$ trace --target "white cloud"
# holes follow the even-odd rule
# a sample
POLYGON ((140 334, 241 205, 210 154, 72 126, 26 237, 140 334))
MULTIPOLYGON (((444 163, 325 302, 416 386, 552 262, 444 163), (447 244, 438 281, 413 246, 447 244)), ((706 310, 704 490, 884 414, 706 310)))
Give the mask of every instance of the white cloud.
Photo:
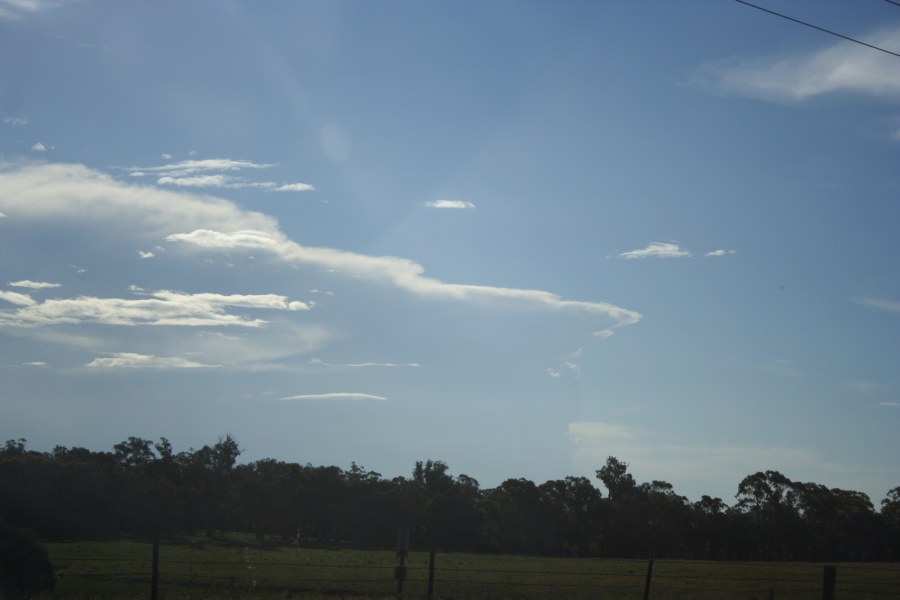
POLYGON ((411 260, 387 256, 378 257, 322 247, 305 247, 287 239, 282 235, 250 230, 228 233, 204 229, 186 233, 169 235, 167 241, 188 243, 208 250, 244 250, 267 251, 275 254, 286 262, 311 265, 333 270, 348 276, 380 283, 388 283, 418 296, 457 301, 485 301, 520 304, 556 310, 572 311, 611 319, 614 327, 637 323, 642 318, 639 313, 604 302, 570 301, 546 291, 446 283, 423 275, 424 267, 411 260))
POLYGON ((327 367, 352 368, 367 368, 371 367, 394 368, 419 368, 422 366, 417 363, 380 363, 376 362, 354 363, 344 363, 336 364, 327 362, 315 357, 309 360, 309 364, 327 367))
POLYGON ((160 155, 163 160, 171 160, 173 157, 174 156, 168 153, 164 153, 160 155))
POLYGON ((619 258, 630 259, 636 259, 652 257, 667 258, 672 258, 691 257, 691 252, 680 248, 677 244, 671 243, 654 242, 641 249, 623 252, 619 254, 619 258))
MULTIPOLYGON (((314 186, 306 183, 278 183, 270 181, 251 181, 233 174, 243 170, 259 170, 273 168, 275 164, 263 164, 245 160, 223 159, 206 159, 202 160, 187 160, 169 164, 150 167, 131 167, 126 169, 132 177, 143 177, 149 175, 157 176, 156 184, 180 187, 187 187, 237 189, 249 188, 275 192, 302 192, 315 190, 314 186)), ((163 154, 164 159, 172 155, 163 154)))
POLYGON ((36 142, 31 148, 32 151, 39 152, 43 152, 47 151, 48 148, 42 143, 40 142, 36 142))
POLYGON ((593 332, 592 335, 595 337, 603 339, 613 336, 615 333, 609 329, 606 329, 593 332))
POLYGON ((155 253, 151 251, 144 251, 138 250, 137 252, 138 256, 142 259, 150 259, 155 257, 155 253))
MULTIPOLYGON (((37 302, 28 295, 15 292, 0 290, 0 299, 13 304, 26 307, 35 305, 37 302)), ((0 323, 2 323, 2 317, 0 317, 0 323)))
POLYGON ((734 250, 717 249, 706 253, 704 256, 709 257, 718 257, 736 253, 736 251, 734 250))
MULTIPOLYGON (((694 82, 721 92, 741 94, 776 101, 802 101, 822 94, 849 92, 891 99, 900 99, 900 74, 897 58, 847 41, 840 41, 820 50, 795 55, 741 60, 704 66, 695 74, 694 82)), ((900 49, 900 28, 875 32, 863 38, 874 45, 894 50, 900 49)))
POLYGON ((247 318, 226 312, 227 308, 234 307, 292 311, 309 309, 306 304, 298 301, 289 302, 286 297, 272 294, 262 295, 224 295, 209 293, 190 294, 168 291, 153 292, 149 298, 133 299, 103 298, 84 296, 68 299, 50 299, 38 304, 26 295, 0 291, 0 297, 23 307, 13 311, 0 311, 0 325, 28 327, 62 324, 97 323, 111 325, 136 326, 142 325, 198 327, 203 326, 225 326, 258 327, 265 325, 268 321, 247 318))
MULTIPOLYGON (((424 275, 424 267, 412 260, 388 256, 370 256, 331 248, 303 246, 287 238, 279 229, 276 219, 260 213, 242 210, 229 201, 178 191, 163 190, 153 186, 124 183, 80 164, 31 164, 23 165, 0 164, 0 208, 19 219, 65 220, 69 222, 82 220, 133 240, 139 238, 183 243, 205 250, 265 251, 288 263, 318 267, 348 277, 389 285, 421 297, 461 302, 487 302, 496 305, 567 312, 590 317, 596 321, 592 326, 601 331, 638 322, 642 318, 639 313, 605 302, 566 300, 548 291, 446 283, 424 275)), ((197 168, 196 164, 210 161, 184 161, 184 168, 197 168)), ((131 301, 91 299, 93 303, 131 301)))
POLYGON ((7 218, 7 215, 3 213, 0 213, 0 219, 5 218, 7 218))
POLYGON ((39 282, 28 280, 20 280, 22 281, 9 282, 9 285, 13 287, 19 287, 33 289, 43 289, 56 288, 61 287, 61 284, 55 283, 43 282, 39 282))
POLYGON ((217 159, 187 160, 169 164, 150 167, 132 167, 127 170, 133 173, 138 172, 142 174, 149 173, 158 173, 174 177, 182 177, 196 173, 237 171, 247 169, 266 169, 276 166, 272 164, 253 163, 252 161, 216 158, 217 159))
POLYGON ((10 117, 6 117, 3 122, 8 125, 15 127, 23 127, 28 124, 28 120, 25 118, 10 117))
POLYGON ((561 375, 555 368, 549 367, 547 369, 548 374, 551 378, 558 379, 562 376, 561 375))
POLYGON ((352 401, 369 400, 382 401, 388 398, 381 396, 355 392, 331 392, 333 393, 313 394, 306 394, 290 396, 281 398, 281 400, 289 401, 298 400, 348 400, 352 401))
POLYGON ((204 364, 192 361, 179 357, 163 357, 133 353, 114 353, 111 357, 101 358, 96 358, 86 365, 88 368, 103 369, 119 368, 162 369, 207 368, 218 368, 219 365, 204 364))
POLYGON ((54 8, 65 3, 66 0, 0 0, 0 19, 6 19, 13 20, 23 18, 26 14, 54 8))
POLYGON ((156 241, 168 234, 186 227, 213 227, 226 231, 232 231, 249 228, 275 233, 278 229, 276 220, 260 213, 244 211, 229 201, 183 192, 164 190, 151 186, 122 183, 107 175, 78 164, 50 163, 33 163, 18 165, 0 163, 0 210, 21 219, 87 221, 98 226, 111 225, 105 233, 116 233, 132 238, 140 236, 156 241))
POLYGON ((900 302, 877 299, 862 298, 858 298, 853 300, 856 303, 867 307, 874 308, 891 312, 900 312, 900 302))
POLYGON ((438 199, 438 200, 429 201, 425 203, 425 206, 429 208, 444 209, 475 209, 475 204, 469 201, 457 200, 438 199))
POLYGON ((272 189, 272 191, 283 192, 293 192, 314 191, 315 187, 309 184, 303 183, 286 183, 278 185, 272 189))
POLYGON ((43 361, 31 361, 33 362, 28 362, 22 363, 24 367, 25 366, 43 367, 48 365, 49 364, 43 361))

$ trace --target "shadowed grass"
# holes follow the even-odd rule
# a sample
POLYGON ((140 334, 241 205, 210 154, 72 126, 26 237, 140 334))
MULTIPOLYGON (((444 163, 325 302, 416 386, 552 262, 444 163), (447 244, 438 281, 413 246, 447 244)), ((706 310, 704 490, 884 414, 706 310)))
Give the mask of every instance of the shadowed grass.
MULTIPOLYGON (((387 598, 396 596, 397 585, 393 577, 397 560, 393 551, 310 548, 271 543, 261 544, 246 536, 235 535, 221 538, 177 538, 160 542, 159 598, 171 600, 217 598, 252 599, 326 599, 387 598)), ((434 592, 436 599, 514 599, 599 598, 621 600, 642 599, 648 561, 461 554, 437 554, 434 592)), ((811 563, 737 563, 656 560, 651 585, 651 598, 715 600, 722 599, 768 599, 772 590, 776 599, 811 600, 821 598, 823 565, 811 563)), ((145 541, 123 539, 114 541, 52 542, 44 544, 58 573, 58 588, 46 598, 94 599, 149 598, 152 563, 152 545, 145 541)), ((853 564, 838 566, 838 597, 866 599, 900 598, 900 564, 853 564)), ((412 552, 407 560, 408 578, 404 585, 404 598, 425 598, 427 591, 428 553, 412 552)))

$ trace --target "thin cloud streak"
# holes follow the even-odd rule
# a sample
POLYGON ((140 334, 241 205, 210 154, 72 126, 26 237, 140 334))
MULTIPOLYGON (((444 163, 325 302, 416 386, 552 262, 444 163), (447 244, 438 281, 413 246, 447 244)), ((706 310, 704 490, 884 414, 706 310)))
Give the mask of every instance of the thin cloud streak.
POLYGON ((161 357, 157 356, 123 352, 124 353, 114 353, 111 357, 97 358, 93 360, 85 366, 92 369, 114 369, 118 368, 139 369, 185 369, 208 368, 217 368, 221 365, 204 364, 177 357, 161 357))
POLYGON ((136 299, 104 298, 84 296, 68 299, 52 299, 39 303, 27 296, 10 292, 0 292, 0 297, 23 306, 15 311, 0 311, 0 326, 32 327, 62 324, 96 323, 100 324, 130 326, 184 326, 188 327, 223 326, 258 327, 265 325, 267 321, 259 319, 250 319, 225 312, 228 307, 236 307, 295 311, 309 309, 307 304, 297 301, 289 301, 286 297, 272 294, 262 295, 224 295, 208 293, 188 294, 163 290, 152 293, 149 298, 136 299))
POLYGON ((421 365, 417 363, 407 363, 403 364, 370 362, 362 363, 349 363, 337 364, 329 363, 314 357, 309 360, 309 364, 327 367, 350 368, 367 368, 371 367, 394 368, 421 368, 421 365))
POLYGON ((19 287, 33 289, 37 290, 44 289, 57 288, 61 287, 61 284, 55 283, 31 281, 32 280, 20 280, 22 281, 9 282, 9 285, 13 287, 19 287))
POLYGON ((383 401, 388 399, 386 397, 364 393, 352 392, 330 392, 332 393, 312 394, 304 394, 284 397, 279 400, 285 401, 315 401, 319 400, 350 401, 359 401, 366 400, 383 401))
POLYGON ((167 241, 187 243, 208 250, 246 250, 269 251, 287 262, 310 265, 334 270, 348 276, 380 283, 390 283, 417 296, 460 301, 495 301, 518 302, 551 309, 573 311, 607 317, 615 322, 614 327, 636 323, 642 318, 639 313, 604 302, 569 301, 547 291, 447 283, 423 275, 424 267, 411 260, 386 256, 376 257, 327 248, 302 246, 279 234, 274 236, 264 232, 247 230, 231 233, 202 229, 188 233, 168 235, 167 241))
POLYGON ((276 164, 263 164, 245 160, 223 159, 205 159, 201 160, 187 160, 160 166, 146 167, 130 167, 126 169, 132 177, 157 176, 156 184, 180 187, 242 189, 246 188, 277 192, 302 192, 315 190, 314 186, 306 183, 277 183, 270 181, 250 181, 245 178, 225 173, 231 173, 249 169, 260 170, 272 168, 276 164))
POLYGON ((862 306, 873 308, 890 312, 900 312, 900 302, 878 299, 862 298, 853 299, 854 302, 862 306))

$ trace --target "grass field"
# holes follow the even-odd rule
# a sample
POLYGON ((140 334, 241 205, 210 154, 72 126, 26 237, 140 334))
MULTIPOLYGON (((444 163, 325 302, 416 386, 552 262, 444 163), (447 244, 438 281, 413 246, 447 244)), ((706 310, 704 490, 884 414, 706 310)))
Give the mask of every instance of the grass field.
MULTIPOLYGON (((248 538, 233 536, 221 538, 181 538, 160 543, 159 599, 218 598, 250 599, 377 598, 395 597, 398 590, 393 571, 398 562, 392 551, 311 548, 258 543, 248 538)), ((435 568, 434 599, 516 599, 597 598, 623 600, 643 598, 648 562, 631 560, 555 558, 437 553, 435 568)), ((650 592, 651 599, 782 599, 819 600, 822 596, 823 565, 810 563, 735 563, 659 560, 654 563, 650 592)), ((46 598, 113 599, 150 597, 153 546, 146 541, 118 540, 98 542, 44 542, 58 575, 57 589, 46 598)), ((838 564, 837 569, 837 599, 900 599, 900 564, 838 564)), ((427 597, 428 553, 412 552, 407 560, 408 576, 402 593, 406 599, 427 597)))

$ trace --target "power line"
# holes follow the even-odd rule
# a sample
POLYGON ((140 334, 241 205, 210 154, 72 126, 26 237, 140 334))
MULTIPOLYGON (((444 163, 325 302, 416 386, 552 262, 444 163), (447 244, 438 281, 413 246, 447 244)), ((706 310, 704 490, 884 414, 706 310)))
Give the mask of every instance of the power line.
MULTIPOLYGON (((900 54, 847 36, 806 22, 774 11, 751 3, 744 0, 737 0, 735 1, 745 5, 797 23, 838 37, 894 56, 900 58, 900 54)), ((900 2, 895 2, 891 0, 886 0, 894 4, 900 6, 900 2)))
POLYGON ((884 0, 887 2, 893 4, 897 6, 900 6, 900 2, 898 2, 894 0, 884 0))

